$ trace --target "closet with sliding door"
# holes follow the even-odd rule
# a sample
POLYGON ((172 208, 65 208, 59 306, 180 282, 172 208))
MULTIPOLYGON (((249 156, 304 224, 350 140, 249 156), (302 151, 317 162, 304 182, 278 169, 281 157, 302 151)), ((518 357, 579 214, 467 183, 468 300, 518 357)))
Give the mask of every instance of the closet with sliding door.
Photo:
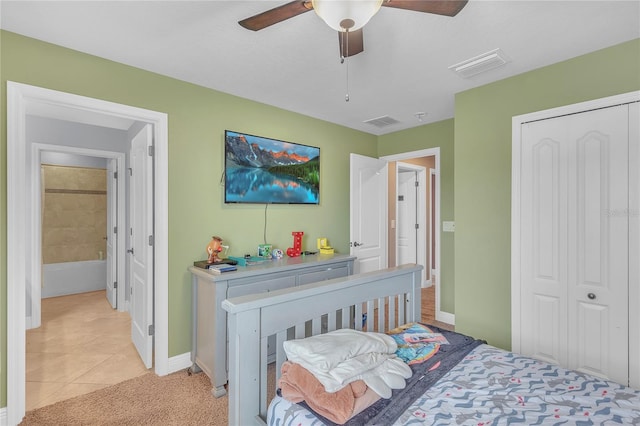
POLYGON ((640 173, 640 91, 539 112, 513 118, 512 229, 512 348, 516 352, 640 389, 640 173))

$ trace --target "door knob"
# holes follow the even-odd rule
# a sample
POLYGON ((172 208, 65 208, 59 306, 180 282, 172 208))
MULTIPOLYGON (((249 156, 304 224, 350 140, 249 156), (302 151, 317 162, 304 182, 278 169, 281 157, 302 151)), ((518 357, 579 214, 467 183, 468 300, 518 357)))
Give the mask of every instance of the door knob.
POLYGON ((361 246, 365 244, 362 243, 354 242, 351 244, 355 247, 361 246))
POLYGON ((596 299, 596 295, 593 293, 588 293, 587 297, 591 300, 592 300, 596 299))

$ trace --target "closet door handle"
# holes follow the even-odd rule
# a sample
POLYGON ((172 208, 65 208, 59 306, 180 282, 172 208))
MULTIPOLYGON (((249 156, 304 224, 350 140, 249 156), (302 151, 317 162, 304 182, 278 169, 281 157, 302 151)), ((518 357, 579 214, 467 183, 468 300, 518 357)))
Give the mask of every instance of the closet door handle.
POLYGON ((596 295, 593 293, 588 293, 587 297, 591 300, 592 300, 596 299, 596 295))

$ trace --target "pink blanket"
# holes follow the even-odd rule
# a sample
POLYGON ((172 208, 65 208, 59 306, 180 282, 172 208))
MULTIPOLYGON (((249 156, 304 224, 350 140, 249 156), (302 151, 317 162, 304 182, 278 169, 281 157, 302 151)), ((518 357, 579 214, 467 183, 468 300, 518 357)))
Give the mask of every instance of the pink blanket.
POLYGON ((353 382, 336 392, 329 394, 315 376, 299 364, 287 361, 282 366, 282 375, 278 383, 283 397, 288 400, 295 403, 305 401, 313 411, 338 424, 343 424, 378 400, 380 396, 374 392, 361 380, 353 382))

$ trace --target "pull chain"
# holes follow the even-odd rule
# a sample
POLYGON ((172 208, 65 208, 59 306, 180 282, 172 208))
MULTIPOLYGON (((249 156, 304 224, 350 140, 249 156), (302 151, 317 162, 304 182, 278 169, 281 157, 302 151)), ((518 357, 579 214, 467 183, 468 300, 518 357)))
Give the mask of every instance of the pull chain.
POLYGON ((347 28, 346 35, 346 89, 345 102, 349 102, 349 49, 349 31, 347 28))

